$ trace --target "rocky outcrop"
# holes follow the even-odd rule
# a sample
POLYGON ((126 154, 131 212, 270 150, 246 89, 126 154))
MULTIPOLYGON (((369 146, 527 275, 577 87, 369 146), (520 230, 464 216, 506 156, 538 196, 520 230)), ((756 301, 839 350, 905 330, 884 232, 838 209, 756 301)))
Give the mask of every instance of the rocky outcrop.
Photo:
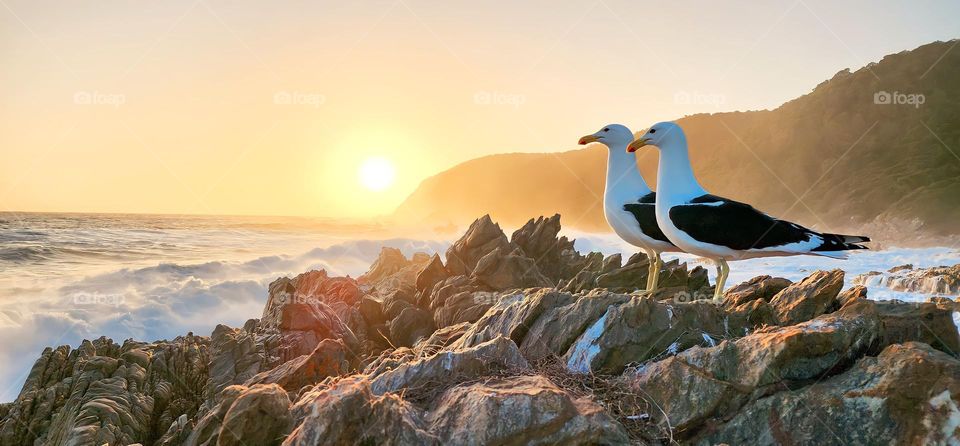
POLYGON ((702 424, 709 418, 736 412, 745 403, 769 393, 790 388, 787 383, 814 379, 865 354, 880 336, 880 319, 875 309, 865 305, 864 309, 852 307, 836 314, 821 316, 813 320, 796 325, 755 333, 733 341, 724 341, 714 348, 692 348, 668 359, 638 368, 635 377, 629 380, 631 386, 646 393, 661 406, 669 424, 683 434, 702 424))
POLYGON ((195 416, 202 403, 209 361, 209 342, 207 338, 188 335, 170 341, 151 344, 129 341, 119 345, 107 338, 85 341, 75 350, 65 346, 45 350, 34 366, 19 396, 7 409, 7 414, 0 423, 0 445, 45 444, 115 444, 149 443, 157 439, 181 416, 188 418, 195 416))
POLYGON ((798 390, 780 392, 752 403, 733 415, 729 420, 706 433, 695 442, 703 445, 726 444, 759 444, 832 445, 888 443, 903 444, 956 444, 960 435, 958 418, 960 402, 960 362, 955 358, 920 343, 892 344, 876 357, 865 357, 848 370, 798 390))
POLYGON ((937 295, 946 295, 955 296, 960 295, 960 264, 956 265, 914 269, 913 265, 904 265, 893 268, 886 272, 872 272, 856 276, 852 281, 856 284, 872 287, 884 287, 892 290, 937 295))
POLYGON ((241 329, 218 325, 209 338, 189 335, 171 341, 114 343, 107 338, 44 350, 16 401, 0 405, 0 446, 28 444, 262 445, 379 444, 412 445, 471 444, 799 444, 950 443, 959 441, 960 335, 954 322, 955 301, 943 298, 921 303, 870 300, 863 285, 841 291, 843 271, 817 271, 796 283, 763 275, 729 289, 721 306, 703 299, 713 294, 702 270, 671 261, 659 273, 667 288, 653 295, 635 290, 646 282, 647 258, 637 254, 622 264, 620 256, 580 255, 559 232, 558 217, 531 220, 508 239, 489 218, 480 219, 449 249, 445 264, 439 256, 416 255, 409 260, 397 250, 384 249, 368 272, 356 280, 314 271, 272 282, 262 318, 248 320, 241 329))

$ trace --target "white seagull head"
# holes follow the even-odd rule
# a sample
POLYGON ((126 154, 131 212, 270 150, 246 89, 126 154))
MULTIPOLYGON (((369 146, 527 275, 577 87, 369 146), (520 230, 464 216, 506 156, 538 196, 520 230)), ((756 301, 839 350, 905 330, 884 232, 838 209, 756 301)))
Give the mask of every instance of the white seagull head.
POLYGON ((685 136, 681 127, 673 122, 660 122, 650 127, 644 134, 629 144, 627 151, 634 152, 643 147, 649 145, 655 146, 662 149, 665 144, 671 142, 685 142, 685 136))
POLYGON ((584 136, 579 141, 579 145, 585 145, 594 142, 598 142, 610 148, 618 148, 622 150, 633 140, 634 136, 632 132, 626 126, 618 124, 609 124, 593 134, 584 136))

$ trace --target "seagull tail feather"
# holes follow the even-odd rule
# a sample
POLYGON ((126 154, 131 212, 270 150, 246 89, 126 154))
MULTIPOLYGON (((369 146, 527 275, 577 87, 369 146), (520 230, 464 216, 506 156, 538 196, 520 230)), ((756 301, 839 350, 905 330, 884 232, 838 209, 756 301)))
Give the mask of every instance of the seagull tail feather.
POLYGON ((814 251, 841 251, 850 250, 869 249, 868 247, 858 244, 860 243, 871 242, 870 238, 865 236, 857 236, 838 234, 825 233, 820 234, 823 239, 824 243, 820 246, 814 249, 814 251))

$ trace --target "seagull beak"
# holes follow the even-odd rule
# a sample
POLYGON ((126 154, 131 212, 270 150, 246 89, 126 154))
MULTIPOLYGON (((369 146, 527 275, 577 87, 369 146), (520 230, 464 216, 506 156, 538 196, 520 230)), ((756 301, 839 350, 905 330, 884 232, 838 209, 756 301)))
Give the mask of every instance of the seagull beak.
POLYGON ((643 147, 647 145, 650 139, 651 138, 641 138, 630 143, 627 148, 627 152, 632 153, 643 147))
POLYGON ((594 142, 598 141, 598 137, 594 135, 590 134, 592 135, 586 135, 579 139, 578 144, 581 145, 585 145, 594 142))

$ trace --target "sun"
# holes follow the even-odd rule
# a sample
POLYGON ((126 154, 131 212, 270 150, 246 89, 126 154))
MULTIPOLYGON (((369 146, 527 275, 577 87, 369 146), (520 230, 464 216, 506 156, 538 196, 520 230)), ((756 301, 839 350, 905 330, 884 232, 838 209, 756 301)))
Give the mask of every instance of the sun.
POLYGON ((375 191, 381 191, 386 189, 393 184, 395 176, 395 168, 393 163, 388 159, 381 157, 370 157, 363 161, 358 170, 358 179, 361 185, 370 190, 375 191))

